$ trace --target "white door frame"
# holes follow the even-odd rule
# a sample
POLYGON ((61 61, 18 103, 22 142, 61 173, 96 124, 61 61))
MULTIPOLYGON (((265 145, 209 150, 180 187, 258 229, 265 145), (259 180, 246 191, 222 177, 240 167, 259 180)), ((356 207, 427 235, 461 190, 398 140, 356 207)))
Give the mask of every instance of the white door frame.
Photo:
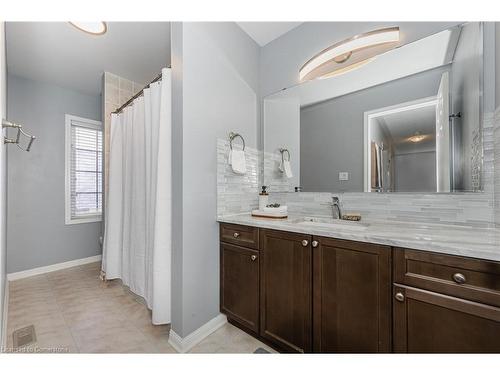
POLYGON ((420 108, 437 105, 437 99, 435 95, 428 97, 402 103, 369 111, 364 112, 364 139, 363 143, 364 159, 364 192, 371 192, 371 164, 370 141, 371 138, 370 129, 371 122, 378 117, 420 108))

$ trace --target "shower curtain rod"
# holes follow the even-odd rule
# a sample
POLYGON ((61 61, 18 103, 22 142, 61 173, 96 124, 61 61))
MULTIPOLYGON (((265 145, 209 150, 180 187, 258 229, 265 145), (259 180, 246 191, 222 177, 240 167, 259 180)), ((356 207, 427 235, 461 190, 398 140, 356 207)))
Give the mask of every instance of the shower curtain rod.
MULTIPOLYGON (((142 89, 133 96, 126 102, 116 110, 110 113, 114 114, 118 114, 119 113, 125 108, 132 103, 135 99, 139 97, 143 94, 144 90, 150 87, 150 85, 162 79, 162 73, 161 73, 157 76, 148 84, 142 89)), ((167 68, 171 68, 170 64, 167 68)))

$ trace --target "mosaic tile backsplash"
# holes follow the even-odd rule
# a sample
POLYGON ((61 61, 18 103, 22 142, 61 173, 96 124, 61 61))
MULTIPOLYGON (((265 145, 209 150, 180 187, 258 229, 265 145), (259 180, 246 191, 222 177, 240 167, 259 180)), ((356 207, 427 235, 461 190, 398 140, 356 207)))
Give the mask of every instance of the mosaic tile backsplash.
POLYGON ((493 155, 494 165, 493 167, 494 171, 493 176, 494 184, 495 206, 495 222, 497 227, 500 227, 500 107, 498 107, 495 112, 494 121, 493 141, 494 145, 494 157, 493 155))
POLYGON ((258 208, 259 176, 260 152, 256 149, 251 148, 247 146, 245 150, 247 173, 244 175, 240 175, 233 172, 228 162, 229 150, 229 141, 218 138, 217 143, 217 216, 232 214, 242 212, 249 212, 254 209, 258 208))
MULTIPOLYGON (((491 113, 485 114, 483 130, 483 160, 482 177, 484 193, 434 194, 394 193, 285 193, 271 192, 269 201, 287 205, 290 214, 331 216, 332 212, 330 205, 332 194, 340 197, 344 211, 360 213, 364 218, 375 220, 393 220, 426 223, 437 223, 455 225, 466 225, 486 227, 500 226, 500 107, 495 116, 491 113)), ((228 141, 219 139, 217 145, 218 170, 217 175, 218 191, 217 216, 249 212, 258 206, 259 177, 258 172, 262 155, 260 151, 246 147, 248 173, 244 177, 233 173, 227 162, 229 147, 228 141)), ((264 173, 269 173, 276 161, 271 159, 264 167, 264 173)), ((280 176, 277 175, 275 183, 279 182, 280 176)))

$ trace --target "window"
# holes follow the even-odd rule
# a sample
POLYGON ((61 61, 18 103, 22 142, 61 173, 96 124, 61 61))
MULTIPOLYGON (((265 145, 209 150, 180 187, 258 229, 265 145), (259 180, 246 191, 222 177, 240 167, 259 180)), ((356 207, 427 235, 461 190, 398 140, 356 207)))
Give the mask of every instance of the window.
POLYGON ((66 224, 73 224, 100 221, 102 217, 102 165, 103 151, 102 128, 101 122, 91 120, 70 115, 66 115, 66 153, 65 157, 66 171, 66 195, 65 200, 66 224))

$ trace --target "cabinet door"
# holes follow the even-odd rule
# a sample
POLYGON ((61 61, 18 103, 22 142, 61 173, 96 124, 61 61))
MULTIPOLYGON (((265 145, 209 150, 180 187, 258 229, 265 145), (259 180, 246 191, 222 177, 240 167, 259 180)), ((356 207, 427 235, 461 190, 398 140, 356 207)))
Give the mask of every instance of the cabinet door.
POLYGON ((261 325, 260 332, 263 337, 273 342, 284 351, 295 352, 311 352, 311 288, 312 284, 311 275, 311 236, 278 231, 264 230, 261 233, 261 325))
POLYGON ((220 307, 222 312, 232 319, 244 326, 258 333, 259 311, 259 252, 257 251, 229 244, 221 243, 221 284, 220 307))
POLYGON ((469 301, 436 293, 394 284, 394 351, 406 353, 500 353, 500 308, 469 301))
POLYGON ((315 352, 353 353, 391 352, 391 247, 327 238, 314 237, 313 248, 313 346, 315 352))

